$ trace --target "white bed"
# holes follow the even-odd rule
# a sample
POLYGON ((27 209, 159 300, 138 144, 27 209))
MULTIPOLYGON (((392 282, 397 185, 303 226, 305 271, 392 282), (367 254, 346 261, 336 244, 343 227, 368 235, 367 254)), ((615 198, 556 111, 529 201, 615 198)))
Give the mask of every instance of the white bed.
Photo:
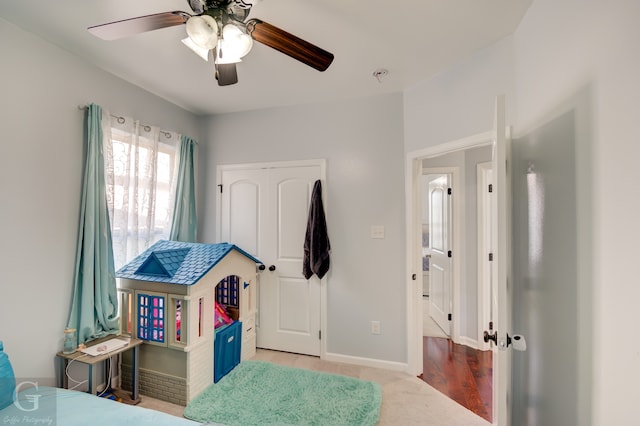
POLYGON ((128 405, 82 392, 41 386, 32 388, 19 392, 13 403, 0 411, 0 421, 4 424, 20 425, 24 424, 37 425, 81 426, 90 425, 139 425, 152 424, 156 426, 192 426, 201 424, 189 420, 164 413, 132 405, 128 405))
POLYGON ((12 367, 0 341, 0 424, 9 425, 83 426, 88 425, 97 426, 128 425, 132 426, 150 424, 157 426, 193 426, 201 424, 190 420, 145 408, 118 402, 82 392, 63 389, 16 382, 12 367), (17 384, 19 392, 15 394, 17 384))

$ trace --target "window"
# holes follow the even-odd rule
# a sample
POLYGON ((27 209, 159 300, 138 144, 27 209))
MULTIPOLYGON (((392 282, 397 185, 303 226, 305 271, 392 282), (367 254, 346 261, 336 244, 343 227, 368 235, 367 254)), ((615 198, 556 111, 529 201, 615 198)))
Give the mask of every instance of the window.
POLYGON ((182 323, 182 300, 175 300, 175 341, 180 343, 183 337, 182 328, 183 321, 182 323))
POLYGON ((127 123, 131 119, 113 120, 109 135, 105 135, 105 162, 107 189, 115 265, 116 270, 160 239, 169 239, 175 196, 175 187, 179 153, 179 135, 171 132, 161 131, 155 127, 141 125, 137 122, 127 123))
POLYGON ((165 297, 156 295, 144 294, 140 293, 138 295, 138 322, 137 333, 139 339, 144 340, 161 343, 165 341, 164 331, 165 311, 165 297))
POLYGON ((234 275, 231 275, 221 280, 216 287, 216 301, 221 304, 227 306, 231 306, 239 309, 239 300, 240 278, 234 275))

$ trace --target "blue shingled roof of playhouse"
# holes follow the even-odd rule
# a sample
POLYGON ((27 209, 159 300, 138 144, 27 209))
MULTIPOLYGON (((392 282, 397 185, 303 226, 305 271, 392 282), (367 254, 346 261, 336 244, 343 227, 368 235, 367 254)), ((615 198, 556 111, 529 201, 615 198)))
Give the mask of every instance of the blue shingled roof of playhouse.
POLYGON ((229 253, 234 249, 256 263, 261 263, 258 259, 233 244, 227 243, 208 244, 179 242, 175 241, 160 240, 115 273, 118 278, 174 284, 191 285, 197 282, 229 253))

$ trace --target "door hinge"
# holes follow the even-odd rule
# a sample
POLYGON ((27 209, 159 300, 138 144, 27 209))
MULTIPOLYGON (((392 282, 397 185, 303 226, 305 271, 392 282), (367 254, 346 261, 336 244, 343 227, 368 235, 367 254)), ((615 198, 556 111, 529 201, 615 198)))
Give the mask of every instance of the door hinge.
POLYGON ((221 184, 216 185, 218 186, 221 194, 223 193, 223 185, 221 184))
POLYGON ((488 192, 491 193, 493 192, 493 186, 494 185, 490 184, 488 186, 488 192))
POLYGON ((489 324, 489 330, 491 330, 492 331, 494 326, 493 321, 490 321, 489 324))
POLYGON ((321 340, 321 330, 319 330, 318 333, 318 339, 321 340))
POLYGON ((489 257, 488 255, 489 261, 493 261, 493 253, 489 253, 489 257))
POLYGON ((452 258, 452 252, 450 249, 447 253, 447 256, 450 258, 452 258))
POLYGON ((450 312, 448 315, 448 320, 451 321, 452 321, 452 315, 450 312))
POLYGON ((447 194, 450 195, 452 195, 452 188, 448 188, 447 190, 447 194))
POLYGON ((417 278, 417 274, 412 274, 412 280, 414 280, 414 282, 417 278))

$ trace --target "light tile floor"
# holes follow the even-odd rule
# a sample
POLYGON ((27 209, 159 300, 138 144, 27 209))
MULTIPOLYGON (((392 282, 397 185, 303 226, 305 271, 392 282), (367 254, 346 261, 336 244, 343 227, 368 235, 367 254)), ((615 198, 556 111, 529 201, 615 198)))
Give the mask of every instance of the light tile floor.
MULTIPOLYGON (((259 349, 254 359, 295 367, 346 375, 379 383, 383 390, 383 398, 378 426, 415 425, 462 426, 486 426, 491 424, 442 394, 419 379, 402 372, 320 360, 316 357, 280 352, 259 349)), ((182 416, 183 407, 157 400, 147 396, 143 396, 140 406, 146 407, 178 416, 182 416)))

